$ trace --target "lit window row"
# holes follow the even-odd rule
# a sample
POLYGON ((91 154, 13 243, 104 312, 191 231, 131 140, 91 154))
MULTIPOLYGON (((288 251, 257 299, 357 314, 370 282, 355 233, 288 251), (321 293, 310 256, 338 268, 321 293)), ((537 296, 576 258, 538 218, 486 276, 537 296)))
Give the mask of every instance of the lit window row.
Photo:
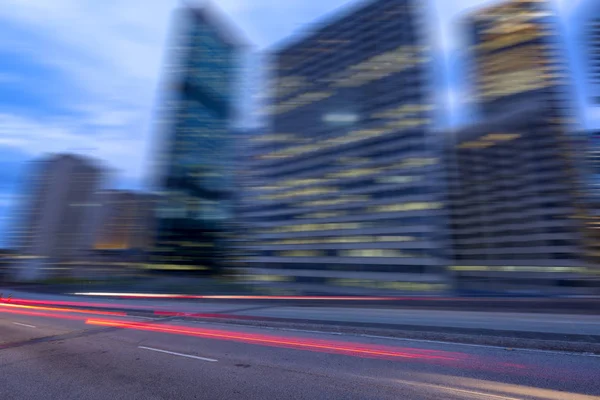
POLYGON ((280 104, 275 108, 274 113, 279 114, 286 113, 297 108, 305 106, 313 103, 319 101, 323 100, 332 96, 334 94, 331 92, 307 92, 300 95, 284 102, 280 104))
POLYGON ((299 207, 317 207, 335 205, 345 204, 355 202, 362 202, 370 200, 371 196, 367 195, 359 195, 355 196, 345 196, 342 198, 334 199, 320 200, 305 202, 298 204, 299 207))
POLYGON ((514 140, 519 138, 522 136, 519 134, 494 133, 496 134, 489 134, 475 141, 464 142, 456 147, 463 149, 474 149, 491 147, 500 142, 504 142, 514 140))
POLYGON ((328 181, 321 179, 292 179, 286 181, 282 183, 281 187, 291 187, 323 183, 328 181))
POLYGON ((322 231, 335 230, 358 229, 362 227, 362 223, 326 223, 324 224, 308 224, 294 225, 278 227, 264 231, 264 233, 278 233, 299 232, 322 231))
POLYGON ((398 72, 402 71, 425 61, 425 58, 420 57, 423 48, 412 46, 401 46, 396 49, 376 56, 357 65, 352 66, 336 76, 329 78, 336 87, 359 87, 367 83, 378 80, 398 72))
POLYGON ((417 238, 410 236, 346 236, 344 237, 328 237, 313 239, 288 239, 256 243, 253 244, 258 246, 267 245, 301 245, 324 244, 362 243, 389 242, 389 243, 398 242, 407 242, 416 241, 417 238))
POLYGON ((377 137, 396 132, 403 129, 414 128, 421 126, 425 126, 431 123, 431 120, 427 118, 407 118, 402 117, 387 122, 380 128, 375 128, 352 131, 346 135, 340 137, 332 138, 316 144, 299 146, 289 148, 280 150, 267 154, 259 156, 258 159, 274 159, 290 157, 296 155, 330 148, 342 144, 347 144, 368 139, 369 138, 377 137))
MULTIPOLYGON (((397 250, 389 249, 354 249, 352 250, 338 250, 337 255, 341 257, 367 257, 402 258, 420 258, 419 256, 409 253, 397 250)), ((282 257, 327 257, 327 251, 321 250, 293 250, 291 251, 284 251, 278 252, 278 255, 282 257)))
POLYGON ((393 204, 379 206, 369 207, 368 212, 400 212, 413 211, 428 210, 439 209, 443 208, 443 204, 440 202, 415 202, 411 203, 393 204))
POLYGON ((405 104, 395 108, 381 112, 379 112, 372 114, 372 118, 383 119, 392 119, 397 118, 400 116, 434 110, 433 109, 433 105, 427 104, 405 104))
MULTIPOLYGON (((438 158, 408 158, 400 162, 391 164, 384 167, 370 168, 360 168, 343 171, 326 175, 326 179, 297 179, 284 181, 282 184, 268 186, 256 187, 255 190, 261 190, 268 191, 288 188, 303 185, 327 183, 334 179, 342 179, 369 176, 389 170, 423 167, 438 164, 438 158)), ((333 187, 329 188, 309 188, 290 192, 286 192, 273 195, 264 195, 259 197, 259 199, 282 199, 306 195, 338 193, 338 189, 333 187)), ((378 182, 383 183, 408 183, 417 181, 422 179, 422 177, 416 176, 388 176, 379 178, 378 182)), ((309 207, 313 206, 339 204, 349 202, 344 200, 324 200, 319 203, 310 203, 309 207)), ((517 137, 510 139, 493 139, 497 141, 502 140, 511 140, 517 137)))
POLYGON ((512 34, 500 35, 494 40, 487 40, 479 45, 478 44, 478 48, 482 50, 491 51, 504 48, 522 43, 529 42, 548 35, 548 34, 539 30, 529 30, 524 32, 523 31, 514 33, 512 34))
MULTIPOLYGON (((552 85, 552 82, 538 80, 540 81, 526 81, 525 78, 509 83, 503 79, 503 82, 498 82, 493 88, 489 88, 482 93, 485 98, 494 98, 506 96, 517 93, 525 92, 544 88, 552 85)), ((546 78, 546 76, 542 76, 542 78, 546 78)))
POLYGON ((408 183, 415 182, 423 179, 419 176, 387 176, 378 179, 378 182, 381 183, 393 184, 398 183, 408 183))
POLYGON ((338 252, 338 255, 342 257, 388 257, 411 258, 419 258, 419 256, 413 254, 398 250, 390 249, 354 249, 350 250, 342 250, 338 252))
POLYGON ((281 77, 278 81, 276 85, 276 92, 278 99, 301 88, 307 86, 306 78, 299 76, 288 76, 286 77, 281 77))
POLYGON ((330 218, 343 216, 347 213, 340 211, 338 212, 322 212, 307 214, 304 215, 300 218, 309 219, 313 219, 330 218))
POLYGON ((337 193, 339 190, 333 187, 312 187, 314 188, 309 188, 297 190, 276 194, 259 196, 259 199, 264 200, 268 200, 285 199, 302 196, 325 194, 337 193))
POLYGON ((363 168, 359 169, 354 169, 342 171, 327 175, 327 177, 332 179, 343 178, 352 178, 371 175, 381 172, 385 170, 385 168, 363 168))
POLYGON ((441 291, 447 289, 447 285, 439 283, 438 284, 413 282, 398 282, 380 281, 356 279, 336 279, 330 281, 330 284, 340 286, 362 287, 375 289, 401 290, 405 291, 407 290, 424 292, 425 291, 441 291))

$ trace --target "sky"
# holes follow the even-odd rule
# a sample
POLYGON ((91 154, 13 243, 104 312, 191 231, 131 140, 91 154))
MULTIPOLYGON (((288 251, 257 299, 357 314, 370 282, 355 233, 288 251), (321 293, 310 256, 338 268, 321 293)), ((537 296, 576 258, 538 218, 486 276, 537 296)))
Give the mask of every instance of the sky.
MULTIPOLYGON (((172 10, 182 2, 176 0, 4 0, 0 12, 0 134, 0 247, 5 238, 20 192, 28 161, 47 152, 74 152, 98 158, 117 171, 112 186, 119 188, 143 189, 153 148, 153 111, 157 104, 157 96, 172 10)), ((257 51, 263 50, 302 29, 310 22, 347 4, 348 0, 218 0, 218 6, 252 44, 257 51)), ((450 126, 460 123, 464 94, 455 60, 460 58, 461 45, 454 20, 467 9, 498 0, 430 0, 431 8, 428 22, 440 73, 438 77, 440 106, 449 110, 442 123, 450 126)), ((584 0, 553 0, 567 33, 577 9, 584 0)), ((600 118, 598 109, 582 110, 585 126, 594 125, 600 118)), ((188 5, 200 2, 187 0, 188 5)))

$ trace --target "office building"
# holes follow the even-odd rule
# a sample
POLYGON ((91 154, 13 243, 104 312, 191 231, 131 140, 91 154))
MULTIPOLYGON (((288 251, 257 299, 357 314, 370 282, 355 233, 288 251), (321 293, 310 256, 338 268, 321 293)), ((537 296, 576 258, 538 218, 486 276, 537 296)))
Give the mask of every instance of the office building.
POLYGON ((581 0, 574 4, 569 17, 568 25, 574 59, 573 63, 576 67, 578 81, 581 92, 580 96, 585 106, 600 106, 600 4, 595 0, 581 0))
POLYGON ((558 17, 552 13, 549 2, 545 0, 507 0, 493 6, 477 9, 468 15, 463 21, 470 46, 468 50, 470 61, 474 64, 474 68, 467 68, 473 75, 470 80, 475 86, 473 103, 477 105, 482 118, 492 117, 517 108, 530 105, 534 102, 540 107, 552 111, 548 119, 555 123, 565 123, 564 119, 574 110, 567 104, 569 84, 564 56, 560 52, 561 41, 558 32, 558 17))
POLYGON ((167 81, 159 130, 164 134, 158 159, 157 189, 161 197, 158 213, 156 246, 153 257, 154 268, 161 269, 195 271, 213 271, 218 268, 222 251, 220 247, 231 215, 232 165, 229 157, 231 145, 230 129, 233 117, 239 56, 243 43, 233 35, 230 28, 211 6, 202 8, 184 8, 176 12, 175 31, 168 54, 167 81))
POLYGON ((474 103, 480 111, 479 123, 454 132, 454 137, 447 137, 447 157, 449 173, 452 242, 454 261, 451 266, 457 286, 469 290, 540 290, 544 288, 564 286, 584 276, 595 265, 598 255, 593 213, 590 206, 589 189, 590 170, 588 166, 591 154, 585 137, 574 130, 572 105, 568 100, 568 80, 559 46, 556 21, 546 1, 512 0, 490 7, 479 9, 466 18, 472 40, 470 51, 474 65, 476 88, 474 103))
POLYGON ((254 233, 250 249, 256 256, 248 258, 250 279, 293 284, 337 287, 341 290, 433 290, 445 288, 445 268, 447 264, 444 199, 439 154, 441 144, 432 130, 433 108, 429 75, 431 55, 423 19, 422 2, 417 0, 379 0, 361 3, 336 14, 318 24, 313 31, 288 41, 273 50, 271 75, 273 95, 268 110, 271 123, 268 134, 258 136, 254 141, 251 175, 253 192, 247 195, 246 217, 252 224, 254 233))
POLYGON ((588 83, 590 92, 589 94, 592 105, 600 105, 600 7, 598 7, 595 18, 592 19, 587 25, 589 59, 588 62, 588 69, 589 79, 588 83))
POLYGON ((536 291, 559 286, 561 282, 577 280, 584 276, 588 267, 592 266, 587 245, 591 232, 587 225, 589 218, 583 218, 581 200, 570 172, 570 162, 564 155, 564 148, 560 137, 535 106, 492 118, 456 132, 454 141, 449 141, 449 185, 451 213, 452 243, 455 263, 450 268, 455 276, 457 287, 463 290, 512 291, 536 291))
POLYGON ((17 280, 37 280, 58 275, 71 273, 68 269, 64 270, 59 266, 79 261, 86 257, 93 241, 94 231, 94 216, 98 206, 96 194, 106 182, 107 170, 92 160, 84 157, 70 154, 60 154, 47 157, 34 163, 28 181, 27 193, 15 228, 17 233, 16 248, 21 258, 17 270, 17 280))

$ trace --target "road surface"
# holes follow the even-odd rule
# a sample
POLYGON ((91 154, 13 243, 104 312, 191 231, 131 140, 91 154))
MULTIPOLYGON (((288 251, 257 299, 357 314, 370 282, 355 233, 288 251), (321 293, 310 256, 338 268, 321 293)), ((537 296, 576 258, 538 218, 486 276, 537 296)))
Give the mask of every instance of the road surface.
POLYGON ((191 313, 225 313, 232 317, 250 317, 300 321, 310 323, 334 323, 375 327, 423 327, 429 330, 436 328, 462 330, 473 333, 489 331, 515 332, 554 335, 584 335, 592 337, 600 337, 600 315, 582 315, 565 312, 561 313, 533 313, 516 310, 511 312, 460 311, 454 310, 396 308, 382 304, 377 307, 355 306, 330 306, 321 302, 314 306, 290 306, 280 303, 271 304, 254 300, 219 301, 209 300, 166 301, 162 299, 128 299, 109 297, 103 298, 80 296, 54 295, 40 294, 12 291, 14 301, 21 299, 78 303, 93 306, 134 310, 152 310, 191 313))
POLYGON ((600 395, 600 357, 564 353, 521 350, 338 334, 178 320, 174 318, 156 319, 87 312, 58 310, 52 307, 23 307, 2 305, 0 311, 0 399, 231 399, 442 399, 550 399, 563 400, 598 399, 600 395))

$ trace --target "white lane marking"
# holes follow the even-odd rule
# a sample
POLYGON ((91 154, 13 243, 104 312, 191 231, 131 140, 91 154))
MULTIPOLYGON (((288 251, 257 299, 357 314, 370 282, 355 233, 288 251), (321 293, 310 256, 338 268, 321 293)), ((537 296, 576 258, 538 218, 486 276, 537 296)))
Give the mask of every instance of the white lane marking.
POLYGON ((179 353, 164 350, 153 348, 142 346, 138 346, 138 348, 164 353, 172 355, 184 357, 201 360, 211 362, 216 362, 219 360, 196 356, 179 353))
POLYGON ((420 383, 405 381, 397 381, 406 385, 421 386, 428 387, 440 390, 451 391, 460 393, 464 393, 479 396, 483 396, 489 398, 505 400, 521 400, 520 398, 510 397, 499 395, 462 389, 439 385, 433 384, 424 383, 420 383))
POLYGON ((32 328, 36 328, 36 326, 26 324, 15 322, 12 323, 14 324, 26 327, 32 328))

